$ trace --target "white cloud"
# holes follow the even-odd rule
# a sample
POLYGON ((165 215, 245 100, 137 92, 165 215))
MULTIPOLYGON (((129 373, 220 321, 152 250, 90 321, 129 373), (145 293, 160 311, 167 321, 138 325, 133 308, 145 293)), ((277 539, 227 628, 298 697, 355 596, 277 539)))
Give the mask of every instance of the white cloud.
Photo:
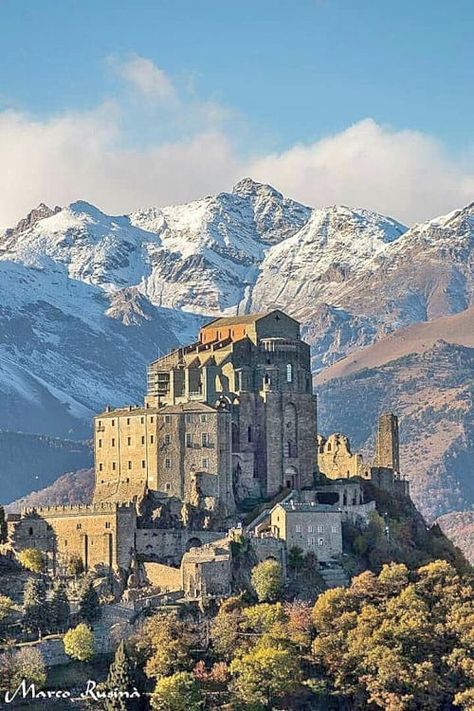
POLYGON ((88 200, 107 212, 120 214, 142 206, 181 202, 230 188, 233 183, 245 175, 270 183, 289 196, 315 206, 339 203, 370 208, 395 217, 407 223, 422 220, 464 205, 474 199, 474 175, 470 169, 448 154, 441 144, 431 137, 420 132, 395 130, 379 125, 370 119, 359 122, 342 132, 308 145, 300 144, 278 154, 243 157, 233 139, 235 132, 231 114, 217 102, 177 91, 166 76, 148 60, 136 56, 127 64, 130 80, 137 91, 161 102, 169 101, 165 120, 157 109, 156 124, 165 121, 175 127, 174 138, 164 141, 152 133, 136 148, 127 127, 133 122, 135 107, 128 105, 126 99, 105 103, 89 113, 68 113, 43 121, 33 119, 21 113, 8 111, 0 113, 0 154, 3 160, 0 175, 0 228, 12 225, 40 202, 63 205, 78 199, 88 200))
POLYGON ((151 60, 134 54, 130 59, 117 65, 119 74, 137 90, 147 98, 164 102, 175 102, 177 98, 173 84, 165 71, 155 65, 151 60))

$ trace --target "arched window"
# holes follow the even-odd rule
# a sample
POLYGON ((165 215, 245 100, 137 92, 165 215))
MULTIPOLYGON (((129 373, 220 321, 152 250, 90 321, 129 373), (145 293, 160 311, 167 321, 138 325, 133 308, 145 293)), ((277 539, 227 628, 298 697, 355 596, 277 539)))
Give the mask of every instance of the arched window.
POLYGON ((331 452, 331 443, 327 443, 327 451, 330 452, 331 452))
POLYGON ((288 363, 286 367, 286 378, 288 383, 292 383, 293 381, 293 367, 291 363, 288 363))

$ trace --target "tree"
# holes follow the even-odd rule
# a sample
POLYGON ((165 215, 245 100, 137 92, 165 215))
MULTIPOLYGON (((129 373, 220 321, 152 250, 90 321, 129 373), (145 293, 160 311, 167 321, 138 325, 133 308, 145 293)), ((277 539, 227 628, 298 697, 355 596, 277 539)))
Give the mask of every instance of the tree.
POLYGON ((63 641, 66 654, 72 658, 81 661, 90 661, 94 656, 94 636, 92 630, 85 623, 81 623, 75 627, 69 630, 65 635, 63 641))
POLYGON ((82 558, 77 554, 71 554, 67 560, 66 567, 66 571, 68 575, 72 576, 76 576, 81 575, 84 571, 84 566, 82 558))
POLYGON ((8 597, 0 594, 0 624, 15 610, 15 606, 12 600, 8 597))
POLYGON ((43 573, 45 566, 45 556, 41 550, 34 548, 28 548, 19 552, 18 559, 23 567, 35 573, 43 573))
POLYGON ((49 604, 49 619, 51 629, 63 631, 68 625, 71 611, 69 601, 64 584, 60 581, 56 581, 53 588, 53 594, 49 604))
POLYGON ((202 707, 202 699, 199 687, 191 673, 187 672, 177 672, 170 676, 166 676, 159 679, 156 685, 155 690, 151 698, 151 707, 157 711, 199 711, 202 707))
POLYGON ((6 542, 7 540, 7 526, 5 514, 5 510, 4 510, 3 506, 0 506, 0 544, 6 542))
MULTIPOLYGON (((134 668, 127 651, 124 641, 122 640, 117 648, 114 659, 110 666, 108 675, 104 686, 106 691, 118 690, 124 692, 131 692, 134 686, 134 668)), ((104 709, 107 711, 127 711, 133 707, 131 699, 121 698, 111 698, 104 701, 104 709)))
POLYGON ((193 661, 190 655, 190 649, 196 641, 195 637, 186 624, 179 620, 175 614, 156 614, 145 623, 142 634, 137 645, 139 650, 143 651, 147 660, 145 666, 145 673, 150 677, 158 678, 162 676, 168 676, 178 671, 184 671, 192 668, 193 661))
POLYGON ((31 632, 37 632, 39 637, 47 629, 49 620, 48 609, 46 602, 46 587, 43 579, 30 578, 25 585, 23 607, 23 623, 25 628, 31 632))
POLYGON ((280 698, 297 690, 301 680, 301 671, 295 655, 289 650, 263 646, 258 646, 248 652, 238 656, 231 663, 230 670, 234 679, 231 685, 231 689, 238 700, 248 705, 260 705, 271 708, 280 698))
POLYGON ((36 689, 40 689, 45 685, 47 677, 45 662, 40 651, 34 647, 24 647, 19 650, 6 652, 0 658, 0 685, 2 689, 15 690, 24 679, 28 684, 35 684, 36 689))
POLYGON ((260 602, 273 602, 277 600, 281 591, 282 585, 282 569, 280 564, 276 560, 270 559, 257 564, 253 569, 251 575, 252 584, 260 602))
POLYGON ((88 580, 82 589, 79 602, 79 613, 81 618, 85 621, 91 624, 100 617, 101 613, 99 598, 91 580, 88 580))

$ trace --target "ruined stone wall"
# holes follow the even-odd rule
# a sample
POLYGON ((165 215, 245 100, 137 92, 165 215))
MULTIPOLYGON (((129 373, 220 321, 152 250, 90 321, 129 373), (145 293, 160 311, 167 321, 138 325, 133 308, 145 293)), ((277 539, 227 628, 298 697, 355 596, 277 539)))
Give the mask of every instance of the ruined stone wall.
POLYGON ((154 587, 159 588, 161 592, 174 592, 182 589, 182 577, 180 568, 170 566, 153 562, 146 562, 143 564, 147 581, 154 587))
POLYGON ((231 585, 232 575, 230 551, 210 546, 203 548, 196 548, 184 554, 181 565, 182 588, 187 597, 200 597, 204 595, 217 596, 229 596, 231 592, 231 585))
POLYGON ((333 479, 346 478, 354 476, 362 475, 364 467, 363 456, 358 453, 351 453, 350 444, 348 437, 339 433, 335 433, 330 435, 327 439, 318 434, 318 462, 319 470, 328 477, 333 479))
POLYGON ((179 565, 183 555, 190 547, 209 543, 220 539, 227 534, 223 532, 202 530, 196 531, 185 529, 137 529, 136 534, 136 549, 138 554, 149 560, 155 560, 170 565, 179 565))

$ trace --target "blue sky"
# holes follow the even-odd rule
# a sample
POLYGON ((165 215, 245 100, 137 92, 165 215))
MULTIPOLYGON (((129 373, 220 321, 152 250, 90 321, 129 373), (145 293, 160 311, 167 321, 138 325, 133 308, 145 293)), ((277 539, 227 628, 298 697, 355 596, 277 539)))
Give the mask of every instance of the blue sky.
MULTIPOLYGON (((367 153, 378 139, 390 137, 396 142, 410 131, 424 160, 430 150, 437 169, 452 176, 458 187, 444 186, 449 199, 441 205, 438 193, 426 200, 426 212, 413 210, 402 193, 399 205, 367 193, 367 207, 391 211, 407 221, 448 209, 469 196, 472 176, 474 92, 473 3, 466 1, 311 0, 277 1, 176 0, 172 2, 133 0, 1 0, 0 9, 0 151, 2 147, 2 116, 9 118, 3 128, 10 158, 12 137, 31 141, 36 172, 25 166, 18 179, 12 175, 15 190, 36 179, 38 187, 24 197, 35 200, 43 188, 47 199, 59 202, 70 196, 59 179, 56 193, 51 165, 41 181, 42 160, 33 147, 59 121, 99 120, 97 132, 110 133, 99 152, 138 151, 144 160, 135 172, 146 171, 145 155, 163 158, 163 145, 182 149, 185 144, 213 134, 222 157, 212 156, 211 179, 206 181, 193 169, 181 192, 177 174, 169 191, 155 175, 155 191, 144 186, 143 203, 196 198, 202 189, 224 189, 247 168, 255 168, 260 178, 271 180, 303 200, 317 202, 322 142, 362 125, 362 132, 351 139, 367 153), (151 88, 126 67, 138 59, 159 72, 169 88, 164 94, 151 88), (286 154, 302 146, 313 151, 309 178, 316 186, 309 191, 290 173, 309 169, 305 162, 295 165, 286 154), (314 148, 319 147, 317 176, 314 167, 314 148)), ((326 198, 346 203, 366 197, 343 184, 328 193, 326 198)), ((141 197, 137 188, 129 198, 123 186, 116 186, 117 208, 131 209, 141 197)), ((89 182, 91 198, 100 200, 106 209, 114 209, 114 198, 96 186, 97 177, 89 182)), ((0 224, 21 213, 24 201, 17 197, 13 211, 0 203, 0 224)), ((49 149, 61 178, 64 155, 54 155, 61 138, 50 135, 49 149)), ((410 178, 414 183, 433 169, 426 164, 421 174, 410 168, 410 178)), ((373 161, 392 161, 386 150, 374 152, 373 161)), ((86 174, 78 178, 78 190, 88 192, 86 174)), ((405 179, 399 166, 390 180, 405 179)), ((181 152, 178 161, 186 173, 186 156, 181 152)), ((177 163, 168 175, 180 172, 177 163)))

